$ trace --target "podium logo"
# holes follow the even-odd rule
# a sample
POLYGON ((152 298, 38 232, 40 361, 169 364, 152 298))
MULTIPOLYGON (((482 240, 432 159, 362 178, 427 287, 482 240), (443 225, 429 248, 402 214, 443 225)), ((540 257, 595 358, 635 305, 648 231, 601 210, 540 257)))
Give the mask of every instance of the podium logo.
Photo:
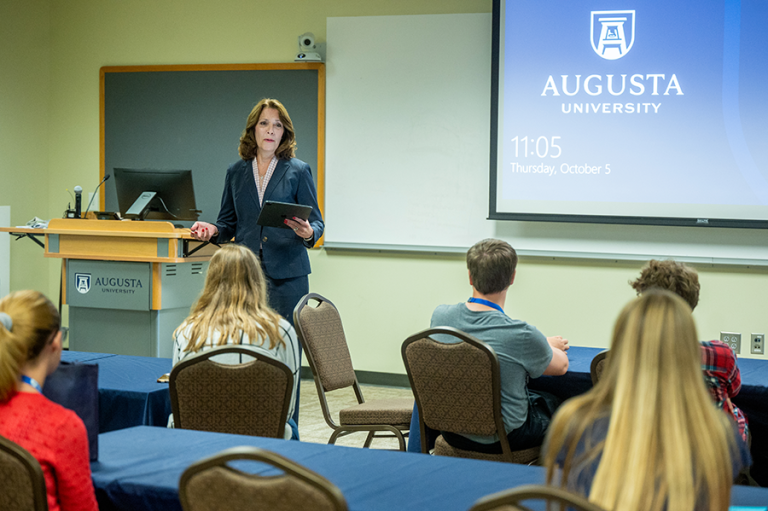
POLYGON ((616 11, 591 11, 591 43, 594 51, 601 57, 608 60, 616 60, 625 56, 633 46, 635 33, 635 10, 618 10, 616 11))
POLYGON ((82 294, 86 294, 90 291, 91 283, 91 274, 81 273, 75 273, 75 286, 77 291, 82 294))

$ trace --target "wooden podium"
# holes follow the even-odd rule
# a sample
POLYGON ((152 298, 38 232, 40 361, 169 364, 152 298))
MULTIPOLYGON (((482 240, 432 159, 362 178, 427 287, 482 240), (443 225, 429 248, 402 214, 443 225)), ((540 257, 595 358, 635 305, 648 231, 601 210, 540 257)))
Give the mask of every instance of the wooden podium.
POLYGON ((62 259, 61 301, 69 306, 70 348, 74 350, 161 357, 170 357, 172 353, 172 332, 188 314, 203 285, 208 262, 216 247, 202 244, 191 237, 188 229, 176 228, 169 222, 63 219, 51 219, 47 229, 4 228, 0 230, 22 237, 29 237, 45 248, 45 257, 62 259))

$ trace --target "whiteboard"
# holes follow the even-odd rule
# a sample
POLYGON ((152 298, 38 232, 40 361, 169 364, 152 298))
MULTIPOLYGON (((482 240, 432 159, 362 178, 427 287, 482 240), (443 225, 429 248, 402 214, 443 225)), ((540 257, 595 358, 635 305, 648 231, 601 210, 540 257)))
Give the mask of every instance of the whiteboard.
MULTIPOLYGON (((279 98, 291 114, 296 133, 300 134, 297 149, 297 157, 308 163, 318 179, 322 172, 318 165, 318 119, 322 113, 317 91, 321 73, 316 64, 297 63, 278 65, 262 64, 187 66, 126 66, 101 68, 102 84, 101 106, 104 116, 101 140, 104 145, 102 175, 112 175, 115 167, 143 169, 190 169, 193 174, 196 204, 202 212, 201 220, 215 221, 219 210, 227 166, 239 159, 237 153, 238 141, 248 114, 259 99, 267 97, 279 98)), ((110 179, 102 189, 106 211, 119 211, 115 179, 110 179)), ((180 222, 189 227, 193 222, 180 222)))
MULTIPOLYGON (((10 235, 2 234, 0 237, 0 297, 6 296, 10 291, 10 235)), ((10 227, 10 206, 0 206, 0 227, 10 227)))
POLYGON ((765 230, 712 228, 499 221, 488 220, 490 131, 491 13, 467 14, 327 18, 326 211, 325 247, 329 248, 461 252, 485 237, 507 239, 521 255, 586 258, 642 260, 671 257, 689 262, 768 266, 768 234, 765 230))

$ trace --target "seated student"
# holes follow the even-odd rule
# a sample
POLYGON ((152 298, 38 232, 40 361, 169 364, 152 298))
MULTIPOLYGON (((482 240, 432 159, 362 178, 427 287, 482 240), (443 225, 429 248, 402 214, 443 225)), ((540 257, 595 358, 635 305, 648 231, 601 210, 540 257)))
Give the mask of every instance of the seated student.
MULTIPOLYGON (((558 399, 550 394, 527 389, 528 378, 536 378, 542 375, 564 375, 568 368, 568 341, 559 336, 546 338, 539 330, 523 321, 510 318, 503 311, 508 290, 513 283, 516 275, 517 256, 515 251, 506 241, 487 239, 476 243, 467 253, 467 264, 472 295, 467 302, 436 307, 431 319, 431 327, 447 326, 456 328, 485 342, 493 348, 499 358, 501 385, 501 411, 511 450, 519 450, 541 445, 554 409, 559 405, 558 399)), ((497 437, 468 436, 444 432, 443 437, 452 447, 484 453, 501 453, 501 447, 497 437)), ((439 341, 451 342, 451 338, 436 336, 439 341)))
MULTIPOLYGON (((728 345, 718 340, 701 342, 701 364, 707 386, 716 405, 734 419, 738 425, 742 439, 747 443, 748 435, 748 422, 743 412, 732 403, 732 398, 739 393, 741 385, 740 373, 734 353, 728 345)), ((630 283, 639 295, 651 288, 655 287, 668 290, 683 298, 693 310, 698 305, 700 285, 696 271, 684 264, 669 260, 662 261, 652 260, 641 271, 640 277, 630 283)))
POLYGON ((726 510, 729 505, 732 480, 742 467, 750 462, 749 454, 733 423, 712 405, 700 371, 700 355, 695 326, 689 307, 680 297, 668 291, 653 288, 628 304, 621 313, 615 326, 607 366, 599 382, 587 393, 569 400, 562 405, 553 418, 544 447, 548 483, 561 485, 588 497, 590 501, 610 511, 692 510, 726 510))
MULTIPOLYGON (((297 336, 291 324, 268 306, 266 281, 258 260, 252 251, 243 245, 227 244, 218 250, 210 260, 203 291, 191 310, 190 314, 174 332, 173 365, 191 355, 223 345, 240 345, 259 354, 266 355, 286 364, 294 375, 294 386, 288 413, 289 420, 285 429, 285 439, 298 439, 298 428, 291 418, 295 408, 300 366, 297 336)), ((240 356, 234 356, 233 360, 215 360, 224 363, 240 363, 240 356)))
POLYGON ((82 420, 72 411, 52 402, 42 395, 42 388, 48 375, 52 374, 59 365, 62 347, 59 313, 52 303, 40 293, 33 291, 17 291, 0 300, 0 434, 18 444, 32 454, 40 464, 45 478, 49 511, 94 511, 98 510, 91 478, 87 432, 82 420))

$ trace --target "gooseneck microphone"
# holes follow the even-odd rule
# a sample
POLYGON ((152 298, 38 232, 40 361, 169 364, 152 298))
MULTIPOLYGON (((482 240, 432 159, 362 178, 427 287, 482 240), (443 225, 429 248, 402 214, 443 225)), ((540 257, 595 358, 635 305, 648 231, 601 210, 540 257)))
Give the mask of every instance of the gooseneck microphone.
POLYGON ((90 208, 94 198, 96 197, 96 193, 103 183, 109 179, 110 175, 111 174, 107 174, 97 186, 93 193, 93 194, 89 202, 85 212, 83 216, 88 212, 90 208))
POLYGON ((81 214, 82 192, 82 187, 78 185, 74 187, 75 197, 75 218, 81 218, 81 214))

